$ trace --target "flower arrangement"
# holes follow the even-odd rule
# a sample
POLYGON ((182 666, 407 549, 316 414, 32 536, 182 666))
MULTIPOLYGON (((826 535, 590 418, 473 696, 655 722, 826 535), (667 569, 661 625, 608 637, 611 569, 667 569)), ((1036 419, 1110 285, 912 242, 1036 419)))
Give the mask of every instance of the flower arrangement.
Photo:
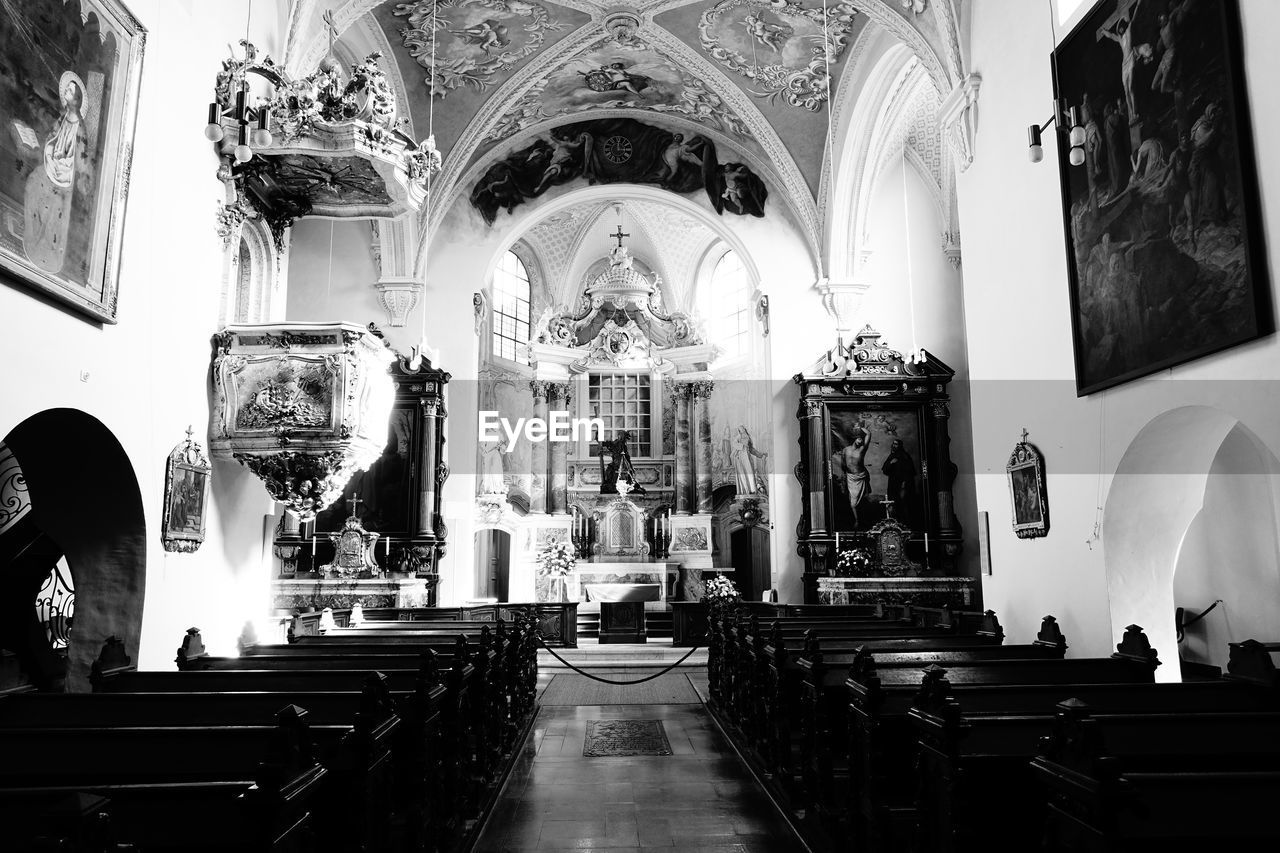
POLYGON ((867 550, 860 548, 854 548, 839 552, 836 565, 837 575, 842 577, 861 576, 869 573, 873 565, 872 557, 867 550))
POLYGON ((567 578, 572 572, 577 562, 574 548, 570 543, 554 540, 550 540, 539 549, 536 559, 538 575, 559 579, 567 578))
POLYGON ((704 582, 705 590, 705 600, 713 607, 726 607, 735 603, 740 599, 740 594, 734 582, 719 572, 714 578, 708 579, 704 582))

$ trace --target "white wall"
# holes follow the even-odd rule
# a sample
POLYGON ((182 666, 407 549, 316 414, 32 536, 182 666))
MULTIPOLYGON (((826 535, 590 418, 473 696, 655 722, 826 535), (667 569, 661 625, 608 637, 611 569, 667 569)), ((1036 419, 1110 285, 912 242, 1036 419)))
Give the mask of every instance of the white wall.
MULTIPOLYGON (((73 407, 97 417, 116 435, 132 461, 145 504, 148 541, 146 598, 139 661, 141 667, 169 668, 186 627, 200 626, 208 645, 217 652, 230 651, 245 620, 266 614, 269 572, 261 560, 262 518, 272 506, 258 480, 235 463, 215 466, 207 541, 196 555, 166 554, 159 541, 166 458, 191 424, 203 442, 208 420, 207 377, 223 272, 223 246, 215 231, 214 211, 224 195, 213 148, 202 136, 209 94, 227 46, 243 38, 247 0, 130 0, 129 6, 148 30, 129 201, 124 233, 118 325, 100 327, 10 286, 0 286, 0 316, 6 320, 0 345, 0 436, 34 413, 53 407, 73 407)), ((277 54, 278 12, 270 3, 255 3, 252 37, 263 50, 277 54)), ((85 477, 93 477, 93 459, 84 460, 85 477)))
POLYGON ((1229 642, 1250 637, 1273 643, 1280 632, 1280 509, 1277 505, 1275 473, 1280 463, 1239 425, 1227 435, 1212 463, 1202 509, 1190 526, 1178 554, 1173 586, 1175 603, 1185 608, 1190 619, 1220 598, 1223 602, 1200 622, 1188 628, 1182 648, 1183 658, 1226 668, 1229 642))
MULTIPOLYGON (((1044 7, 1021 0, 983 0, 972 5, 972 66, 983 78, 975 162, 958 180, 964 249, 965 303, 972 385, 978 509, 990 511, 993 575, 983 580, 985 603, 999 613, 1012 642, 1028 642, 1045 613, 1057 615, 1075 655, 1109 653, 1127 623, 1142 624, 1165 661, 1160 677, 1176 677, 1171 612, 1109 604, 1107 563, 1123 574, 1124 556, 1106 559, 1107 530, 1097 542, 1090 540, 1117 464, 1139 431, 1160 414, 1185 405, 1210 406, 1241 420, 1273 452, 1280 447, 1280 400, 1274 380, 1280 378, 1280 344, 1274 336, 1081 400, 1075 395, 1067 280, 1055 143, 1047 133, 1045 163, 1029 164, 1026 154, 1026 125, 1043 120, 1052 100, 1049 59, 1051 48, 1044 7), (1017 540, 1011 532, 1004 466, 1023 426, 1047 457, 1051 533, 1046 540, 1017 540)), ((1280 75, 1280 54, 1271 42, 1280 30, 1280 5, 1269 0, 1241 0, 1247 82, 1257 143, 1280 135, 1280 120, 1269 85, 1280 75)), ((1280 161, 1263 155, 1258 162, 1263 211, 1262 233, 1273 234, 1280 211, 1280 161)), ((1280 245, 1273 239, 1268 247, 1271 275, 1280 269, 1280 245)), ((1165 531, 1180 543, 1186 528, 1165 531)))

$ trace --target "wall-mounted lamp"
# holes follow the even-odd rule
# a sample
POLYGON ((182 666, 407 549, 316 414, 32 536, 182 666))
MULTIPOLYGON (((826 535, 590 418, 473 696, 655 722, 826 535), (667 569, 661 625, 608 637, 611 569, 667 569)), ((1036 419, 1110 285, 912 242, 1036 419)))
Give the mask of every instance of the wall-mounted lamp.
POLYGON ((1057 101, 1054 113, 1043 125, 1030 125, 1028 129, 1028 155, 1031 162, 1038 163, 1043 160, 1043 153, 1042 135, 1052 124, 1060 131, 1066 134, 1070 146, 1069 161, 1072 166, 1084 165, 1085 159, 1085 131, 1079 120, 1077 107, 1066 109, 1063 101, 1057 101))

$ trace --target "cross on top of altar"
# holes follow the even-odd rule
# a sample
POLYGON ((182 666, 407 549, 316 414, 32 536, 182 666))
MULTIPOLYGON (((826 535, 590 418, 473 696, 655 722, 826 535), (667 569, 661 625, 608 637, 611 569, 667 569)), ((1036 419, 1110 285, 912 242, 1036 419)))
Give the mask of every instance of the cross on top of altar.
POLYGON ((623 232, 621 222, 617 226, 616 232, 610 234, 610 236, 618 241, 618 248, 622 248, 623 244, 623 239, 632 235, 623 232))
POLYGON ((358 496, 358 492, 353 492, 352 496, 347 499, 349 514, 349 518, 358 518, 358 508, 360 504, 365 503, 358 496))

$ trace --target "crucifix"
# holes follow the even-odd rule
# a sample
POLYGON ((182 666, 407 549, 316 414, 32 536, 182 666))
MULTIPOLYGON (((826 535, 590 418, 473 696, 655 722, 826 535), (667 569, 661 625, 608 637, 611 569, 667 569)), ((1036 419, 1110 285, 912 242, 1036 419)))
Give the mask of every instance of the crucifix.
POLYGON ((1021 443, 1026 445, 1029 434, 1028 432, 1024 427, 1021 434, 1021 443))
POLYGON ((623 238, 631 236, 629 233, 623 233, 621 222, 617 226, 617 231, 608 235, 618 241, 618 248, 622 248, 622 244, 623 238))
POLYGON ((357 518, 358 506, 364 502, 358 498, 358 492, 356 492, 347 500, 350 516, 352 518, 357 518))

